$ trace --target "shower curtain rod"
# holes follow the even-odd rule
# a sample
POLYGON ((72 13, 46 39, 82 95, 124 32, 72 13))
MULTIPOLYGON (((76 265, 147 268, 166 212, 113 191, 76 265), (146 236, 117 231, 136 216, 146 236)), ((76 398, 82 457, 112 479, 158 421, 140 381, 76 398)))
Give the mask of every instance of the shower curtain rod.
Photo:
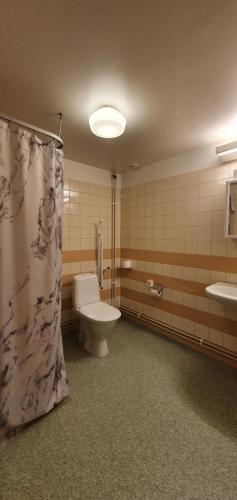
MULTIPOLYGON (((63 141, 60 136, 48 131, 32 125, 30 124, 17 119, 1 113, 0 118, 2 119, 20 126, 29 130, 38 132, 39 133, 49 137, 56 140, 58 143, 58 147, 63 147, 63 141)), ((60 117, 59 134, 61 134, 62 114, 63 113, 58 113, 59 117, 60 117)))

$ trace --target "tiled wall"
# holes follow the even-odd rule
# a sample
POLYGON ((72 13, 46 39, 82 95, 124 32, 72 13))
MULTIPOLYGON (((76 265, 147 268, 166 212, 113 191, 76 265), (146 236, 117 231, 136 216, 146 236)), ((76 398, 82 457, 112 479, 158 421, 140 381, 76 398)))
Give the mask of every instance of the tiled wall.
MULTIPOLYGON (((72 283, 73 275, 81 273, 94 271, 96 267, 96 224, 100 219, 103 221, 102 228, 104 236, 104 268, 111 267, 111 225, 112 221, 111 202, 111 187, 81 181, 74 178, 64 177, 64 213, 63 236, 63 288, 62 323, 69 321, 74 317, 72 310, 72 283)), ((120 244, 120 189, 117 189, 116 223, 117 268, 119 266, 120 244)), ((110 271, 106 271, 104 275, 104 290, 100 293, 103 300, 110 300, 110 271)), ((116 297, 119 302, 119 278, 116 284, 118 297, 116 297)))
MULTIPOLYGON (((208 298, 205 293, 205 286, 216 281, 225 281, 237 283, 237 240, 224 240, 224 216, 226 180, 232 177, 237 164, 230 163, 183 174, 133 185, 122 189, 120 206, 120 188, 117 189, 116 224, 116 239, 117 265, 119 269, 120 245, 122 258, 131 258, 134 269, 119 271, 116 285, 118 304, 121 291, 121 304, 131 309, 145 314, 170 326, 177 328, 237 353, 237 317, 235 312, 219 303, 208 298), (162 299, 154 299, 149 293, 146 284, 146 279, 152 279, 165 287, 162 299), (120 226, 120 207, 121 209, 121 229, 120 226)), ((111 267, 111 186, 107 180, 104 185, 97 183, 98 177, 92 182, 85 182, 85 168, 83 168, 83 181, 66 171, 64 189, 63 277, 63 302, 62 321, 66 322, 73 318, 72 307, 72 279, 74 274, 91 271, 96 268, 96 238, 95 225, 99 218, 103 220, 105 250, 104 251, 104 267, 111 267)), ((103 300, 110 300, 110 271, 106 271, 103 291, 101 295, 103 300)))
POLYGON ((237 352, 237 317, 235 312, 219 303, 208 298, 205 293, 205 286, 216 281, 225 281, 237 283, 237 241, 224 239, 224 216, 226 180, 232 177, 236 164, 232 162, 227 164, 204 169, 151 182, 123 188, 121 194, 122 213, 121 224, 121 255, 125 258, 131 258, 133 262, 133 271, 123 271, 121 281, 121 304, 129 308, 141 312, 166 324, 178 328, 231 350, 237 352), (165 287, 162 299, 155 299, 150 296, 145 281, 152 278, 165 287))

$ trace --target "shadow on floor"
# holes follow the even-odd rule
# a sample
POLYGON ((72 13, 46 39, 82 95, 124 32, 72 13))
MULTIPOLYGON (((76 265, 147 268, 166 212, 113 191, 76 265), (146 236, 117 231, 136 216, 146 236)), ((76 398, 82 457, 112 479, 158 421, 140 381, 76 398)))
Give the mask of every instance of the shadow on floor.
MULTIPOLYGON (((124 358, 132 356, 137 342, 140 350, 139 356, 147 356, 155 362, 166 365, 168 378, 171 378, 171 384, 175 384, 180 399, 206 423, 215 428, 225 436, 237 440, 237 371, 207 356, 179 343, 173 341, 133 322, 121 320, 116 327, 113 335, 110 356, 120 355, 124 358), (151 344, 151 338, 156 341, 151 344), (128 346, 131 341, 130 351, 128 346)), ((81 362, 91 357, 78 342, 77 333, 63 336, 64 349, 66 364, 72 362, 81 362)))
POLYGON ((180 370, 178 376, 184 398, 197 414, 206 422, 217 429, 224 435, 233 439, 237 440, 237 374, 235 370, 223 365, 223 366, 209 358, 202 359, 200 354, 198 362, 190 366, 188 370, 180 370))
POLYGON ((67 365, 67 362, 76 362, 80 361, 84 358, 88 358, 89 354, 84 350, 82 344, 78 341, 77 332, 72 332, 74 333, 66 334, 63 337, 63 342, 65 361, 67 365))
POLYGON ((148 350, 151 357, 157 356, 157 362, 166 362, 169 366, 170 376, 176 380, 177 390, 181 398, 200 418, 211 426, 214 427, 225 436, 237 440, 237 370, 226 365, 208 356, 167 338, 145 327, 135 325, 134 323, 130 322, 130 326, 135 332, 149 335, 157 338, 157 349, 152 349, 151 342, 146 342, 144 334, 142 337, 144 352, 148 350))

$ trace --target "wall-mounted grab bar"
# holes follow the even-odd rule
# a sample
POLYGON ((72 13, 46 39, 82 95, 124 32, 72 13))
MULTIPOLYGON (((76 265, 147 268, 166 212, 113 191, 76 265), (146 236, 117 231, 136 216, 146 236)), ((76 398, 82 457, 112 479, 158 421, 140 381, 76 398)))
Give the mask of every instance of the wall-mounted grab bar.
POLYGON ((99 286, 101 288, 103 288, 103 234, 101 229, 102 221, 101 219, 96 226, 97 228, 97 268, 96 268, 99 286))

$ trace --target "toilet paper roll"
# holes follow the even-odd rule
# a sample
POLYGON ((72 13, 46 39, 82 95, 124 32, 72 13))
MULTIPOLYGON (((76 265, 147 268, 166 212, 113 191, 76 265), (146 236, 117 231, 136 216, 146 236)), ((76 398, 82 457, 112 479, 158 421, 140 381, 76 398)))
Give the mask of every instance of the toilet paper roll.
POLYGON ((121 263, 121 268, 126 269, 130 269, 132 268, 132 264, 131 260, 122 260, 121 263))

